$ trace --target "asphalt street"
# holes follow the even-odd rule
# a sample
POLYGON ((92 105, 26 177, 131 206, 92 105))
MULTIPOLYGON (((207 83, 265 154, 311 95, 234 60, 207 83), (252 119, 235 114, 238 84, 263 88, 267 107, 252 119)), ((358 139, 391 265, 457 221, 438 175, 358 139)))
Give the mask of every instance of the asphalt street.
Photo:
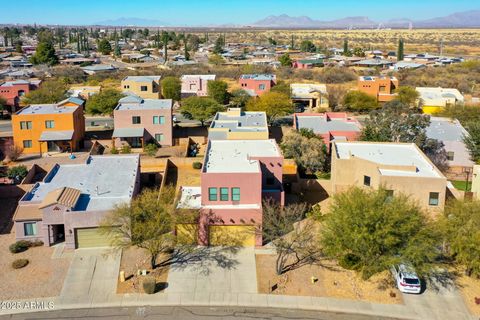
POLYGON ((394 320, 397 318, 391 318, 377 317, 369 315, 360 315, 329 312, 310 311, 286 309, 247 308, 237 307, 189 307, 185 306, 163 307, 154 307, 146 306, 144 307, 128 307, 87 309, 48 311, 36 313, 24 314, 19 314, 0 317, 2 319, 114 319, 118 320, 129 319, 151 319, 174 320, 207 320, 214 319, 237 320, 260 320, 264 319, 269 320, 305 319, 328 320, 394 320))

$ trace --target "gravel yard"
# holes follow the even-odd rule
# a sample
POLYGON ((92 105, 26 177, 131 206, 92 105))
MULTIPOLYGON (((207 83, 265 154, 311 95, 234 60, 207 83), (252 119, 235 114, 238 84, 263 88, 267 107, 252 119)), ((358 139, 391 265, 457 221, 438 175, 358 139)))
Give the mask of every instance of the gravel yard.
POLYGON ((0 269, 2 272, 0 275, 0 300, 58 296, 62 288, 64 279, 70 264, 71 258, 52 259, 51 257, 54 249, 50 247, 33 247, 24 252, 13 254, 8 249, 9 245, 15 242, 13 230, 12 233, 0 235, 0 269), (14 259, 24 258, 29 260, 29 264, 25 268, 14 270, 11 265, 14 259))
POLYGON ((256 257, 258 288, 259 293, 269 293, 271 287, 276 285, 278 287, 271 294, 302 296, 312 296, 338 298, 367 301, 376 303, 391 304, 403 304, 402 296, 398 290, 394 288, 381 288, 383 283, 383 279, 388 279, 389 274, 383 274, 373 277, 367 281, 361 280, 354 272, 343 269, 331 262, 326 261, 322 263, 326 266, 324 267, 317 265, 306 265, 294 270, 288 272, 281 276, 277 276, 275 270, 275 255, 258 254, 256 257), (315 283, 312 283, 312 276, 318 279, 315 283), (394 298, 389 294, 394 293, 394 298))

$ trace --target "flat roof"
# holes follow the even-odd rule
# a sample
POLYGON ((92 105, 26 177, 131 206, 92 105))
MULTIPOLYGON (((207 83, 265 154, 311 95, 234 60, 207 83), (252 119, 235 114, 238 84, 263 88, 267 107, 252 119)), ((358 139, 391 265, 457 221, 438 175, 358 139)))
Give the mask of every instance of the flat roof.
POLYGON ((160 81, 161 77, 162 76, 127 76, 121 81, 128 81, 139 82, 143 82, 160 81))
POLYGON ((463 96, 458 89, 453 88, 431 87, 417 87, 416 90, 420 95, 420 98, 425 99, 447 99, 454 98, 463 102, 464 98, 463 96))
POLYGON ((292 98, 309 98, 311 97, 313 93, 319 93, 326 94, 327 92, 327 88, 325 84, 309 84, 297 83, 293 83, 290 85, 291 89, 291 94, 292 98))
MULTIPOLYGON (((231 132, 263 132, 268 131, 266 116, 266 112, 242 112, 238 115, 227 112, 218 112, 214 118, 211 124, 210 128, 215 129, 224 128, 231 132)), ((209 136, 213 131, 209 131, 209 136)))
POLYGON ((118 155, 114 156, 90 156, 85 164, 68 164, 56 165, 49 174, 45 177, 44 182, 38 183, 20 200, 25 203, 41 203, 50 192, 65 187, 77 189, 81 192, 80 198, 73 211, 101 211, 113 209, 115 205, 129 202, 132 198, 135 187, 139 163, 139 155, 118 155))
POLYGON ((70 114, 74 112, 80 106, 72 107, 67 107, 59 106, 56 104, 39 104, 37 105, 31 105, 22 109, 16 113, 18 114, 16 115, 23 115, 44 114, 70 114))
POLYGON ((432 139, 436 139, 440 141, 450 141, 463 142, 463 137, 469 133, 466 130, 460 123, 457 119, 453 119, 440 117, 431 117, 429 126, 426 130, 427 137, 432 139))
POLYGON ((437 170, 435 166, 428 161, 426 157, 414 144, 402 143, 379 143, 357 142, 335 142, 337 157, 341 159, 349 159, 355 157, 370 161, 380 165, 393 166, 412 166, 416 167, 416 171, 385 168, 386 169, 379 168, 380 174, 390 176, 407 176, 418 177, 443 178, 443 175, 437 170))
POLYGON ((203 80, 214 80, 216 79, 216 75, 208 74, 204 74, 202 75, 183 75, 181 76, 181 80, 194 79, 199 78, 203 80))
POLYGON ((361 75, 360 80, 364 81, 368 81, 385 80, 387 79, 392 80, 397 80, 397 78, 393 76, 362 76, 361 75))
POLYGON ((311 115, 307 116, 301 115, 296 115, 297 128, 300 129, 304 128, 313 130, 314 133, 319 134, 324 134, 328 133, 332 131, 347 131, 360 132, 360 126, 357 122, 343 118, 331 118, 327 119, 326 115, 317 115, 319 116, 311 115))
POLYGON ((204 168, 203 171, 209 173, 233 173, 246 172, 248 173, 259 172, 260 169, 258 160, 251 160, 252 157, 280 157, 281 155, 279 148, 273 139, 267 140, 210 140, 207 148, 204 168))
POLYGON ((265 81, 266 80, 275 80, 276 78, 276 76, 272 74, 244 74, 239 77, 242 79, 261 80, 265 81))
POLYGON ((172 109, 173 104, 173 100, 169 99, 143 99, 137 96, 130 95, 121 99, 120 99, 119 103, 115 109, 116 110, 168 110, 172 109))

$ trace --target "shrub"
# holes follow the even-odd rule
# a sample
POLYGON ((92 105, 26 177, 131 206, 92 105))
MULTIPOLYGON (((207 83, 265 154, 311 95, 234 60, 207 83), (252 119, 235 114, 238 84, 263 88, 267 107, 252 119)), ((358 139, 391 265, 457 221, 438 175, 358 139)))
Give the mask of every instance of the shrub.
POLYGON ((192 165, 193 168, 196 169, 201 169, 202 167, 202 163, 200 162, 193 162, 192 165))
POLYGON ((156 280, 154 277, 150 276, 146 277, 145 277, 142 284, 144 292, 148 294, 154 294, 155 292, 156 284, 156 280))
POLYGON ((131 147, 129 145, 126 145, 122 146, 122 147, 120 151, 120 153, 124 154, 128 154, 131 153, 131 147))
POLYGON ((20 181, 28 174, 28 170, 27 170, 26 166, 22 165, 14 167, 10 167, 7 171, 7 176, 11 179, 17 179, 20 181))
POLYGON ((17 259, 12 262, 12 267, 15 269, 19 269, 24 267, 28 265, 29 261, 28 259, 17 259))
POLYGON ((113 154, 118 154, 119 152, 119 151, 114 145, 111 149, 110 153, 113 154))
POLYGON ((149 156, 154 157, 156 154, 158 150, 158 146, 157 145, 153 143, 148 143, 144 148, 144 152, 149 156))
POLYGON ((17 146, 11 146, 5 151, 5 155, 9 161, 16 161, 20 156, 23 152, 23 148, 21 148, 17 146))
POLYGON ((356 270, 360 261, 359 257, 353 254, 346 254, 340 258, 338 262, 341 267, 348 270, 356 270))
POLYGON ((29 241, 24 240, 20 240, 14 243, 9 246, 9 249, 11 253, 18 253, 26 251, 31 245, 29 241))

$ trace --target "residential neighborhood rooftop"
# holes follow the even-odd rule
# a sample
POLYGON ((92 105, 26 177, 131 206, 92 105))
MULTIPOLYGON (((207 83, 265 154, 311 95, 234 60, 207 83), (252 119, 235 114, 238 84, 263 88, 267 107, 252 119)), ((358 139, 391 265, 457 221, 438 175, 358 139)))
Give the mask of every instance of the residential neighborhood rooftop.
POLYGON ((147 82, 156 81, 156 82, 160 81, 161 77, 162 76, 127 76, 121 81, 125 81, 142 82, 147 82))
POLYGON ((327 92, 327 88, 325 84, 313 84, 297 83, 293 83, 290 85, 291 89, 291 97, 295 99, 308 98, 310 98, 312 93, 316 93, 316 92, 324 94, 328 93, 327 92))
POLYGON ((343 118, 336 118, 330 117, 326 114, 312 115, 308 115, 296 114, 295 116, 296 118, 297 128, 300 129, 304 128, 313 130, 314 133, 319 134, 324 134, 333 131, 351 131, 360 132, 360 124, 355 120, 347 117, 343 118))
POLYGON ((207 153, 203 170, 204 172, 213 173, 236 173, 245 172, 249 173, 254 172, 259 172, 260 169, 258 160, 253 160, 250 158, 263 157, 277 157, 281 156, 279 148, 273 139, 267 140, 210 140, 206 153, 207 153))
POLYGON ((115 205, 130 202, 134 191, 139 162, 139 155, 123 155, 121 156, 90 156, 85 164, 68 164, 56 165, 45 178, 43 182, 38 183, 20 200, 24 202, 38 202, 42 203, 50 192, 66 187, 79 190, 81 194, 74 211, 112 210, 115 205))
POLYGON ((336 156, 341 159, 348 159, 355 157, 370 161, 380 165, 379 171, 382 175, 393 176, 431 177, 440 178, 444 176, 438 170, 414 144, 398 143, 382 143, 360 142, 336 142, 336 156), (402 166, 408 167, 411 166, 415 167, 415 170, 401 170, 402 166), (387 168, 380 168, 383 164, 387 168))
POLYGON ((40 104, 36 105, 31 105, 22 109, 15 114, 20 115, 24 115, 45 114, 65 114, 72 113, 78 108, 76 107, 67 107, 59 106, 56 104, 40 104))
POLYGON ((119 100, 119 104, 117 106, 115 110, 146 110, 167 109, 171 109, 174 102, 170 99, 144 99, 135 95, 129 95, 119 100))
POLYGON ((419 92, 421 100, 422 99, 431 99, 431 100, 435 99, 454 98, 460 101, 462 101, 465 99, 458 89, 451 88, 433 87, 418 87, 416 89, 418 93, 419 92))
POLYGON ((181 76, 181 80, 183 80, 199 78, 203 80, 214 80, 216 79, 216 75, 212 74, 204 74, 202 75, 183 75, 181 76))
POLYGON ((466 130, 460 123, 458 120, 454 119, 439 117, 430 117, 430 124, 426 131, 428 137, 432 139, 436 139, 442 141, 452 141, 463 142, 463 137, 469 133, 466 130))
POLYGON ((226 139, 226 132, 263 132, 268 131, 267 121, 265 112, 245 112, 238 108, 231 108, 226 112, 218 112, 212 122, 210 127, 209 134, 209 139, 226 139), (215 130, 217 129, 226 129, 224 130, 215 130))
POLYGON ((274 80, 276 79, 276 75, 270 74, 244 74, 239 78, 244 79, 246 79, 263 81, 274 80))

